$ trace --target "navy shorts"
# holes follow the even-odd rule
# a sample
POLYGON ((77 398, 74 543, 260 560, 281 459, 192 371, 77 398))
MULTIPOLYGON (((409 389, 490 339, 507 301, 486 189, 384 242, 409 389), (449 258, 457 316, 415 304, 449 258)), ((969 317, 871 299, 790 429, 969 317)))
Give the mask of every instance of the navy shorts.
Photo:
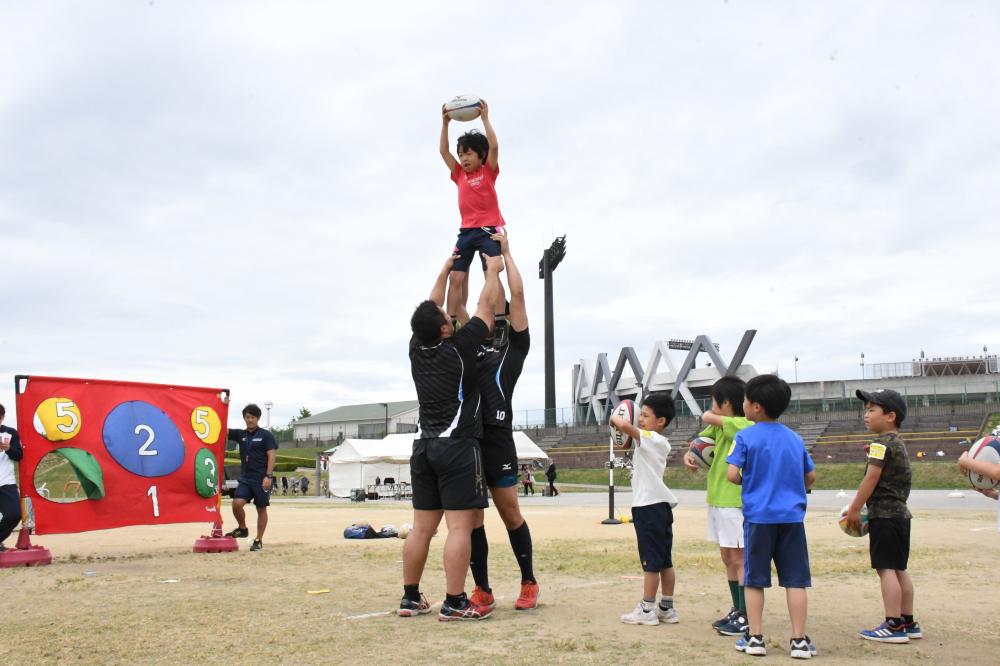
POLYGON ((269 494, 263 488, 262 479, 257 479, 245 477, 240 477, 234 493, 234 498, 243 499, 247 501, 252 501, 257 508, 269 506, 269 494))
POLYGON ((806 537, 803 523, 760 524, 744 521, 744 583, 746 587, 761 588, 771 587, 771 563, 773 559, 778 575, 778 585, 787 588, 804 588, 811 587, 811 580, 806 537))
POLYGON ((892 570, 903 571, 907 570, 910 545, 910 531, 911 519, 905 518, 869 518, 869 544, 871 568, 878 570, 892 570))
POLYGON ((501 254, 499 242, 492 239, 492 235, 497 233, 498 227, 461 228, 452 254, 458 257, 452 265, 452 271, 467 272, 475 253, 479 251, 483 269, 485 272, 486 266, 485 256, 495 257, 501 254))
POLYGON ((417 510, 462 510, 486 508, 488 504, 479 441, 473 438, 454 439, 449 437, 414 439, 410 464, 413 508, 417 510))
POLYGON ((643 571, 657 573, 673 566, 671 553, 673 537, 672 528, 673 519, 672 510, 668 502, 660 503, 632 508, 632 518, 637 537, 638 549, 643 571))
POLYGON ((482 453, 484 475, 488 486, 492 488, 506 488, 516 486, 519 480, 518 475, 517 453, 511 428, 487 426, 483 426, 483 437, 480 441, 482 453))

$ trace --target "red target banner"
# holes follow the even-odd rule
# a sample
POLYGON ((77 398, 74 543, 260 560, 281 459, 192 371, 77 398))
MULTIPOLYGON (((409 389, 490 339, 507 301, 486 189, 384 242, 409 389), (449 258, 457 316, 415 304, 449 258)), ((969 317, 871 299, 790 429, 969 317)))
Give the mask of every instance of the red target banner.
POLYGON ((227 390, 128 382, 28 376, 18 376, 16 401, 18 428, 24 452, 19 468, 20 493, 33 501, 36 534, 70 533, 137 525, 216 521, 228 415, 227 390))

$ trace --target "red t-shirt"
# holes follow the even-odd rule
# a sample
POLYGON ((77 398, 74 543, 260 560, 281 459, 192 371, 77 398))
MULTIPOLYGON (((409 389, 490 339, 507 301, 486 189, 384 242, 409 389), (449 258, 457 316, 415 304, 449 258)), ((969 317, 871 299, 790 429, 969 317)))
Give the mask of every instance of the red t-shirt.
POLYGON ((488 226, 504 226, 505 222, 500 214, 495 186, 495 182, 499 172, 499 165, 495 172, 490 170, 488 166, 484 163, 479 169, 471 173, 466 173, 459 163, 451 173, 451 178, 456 184, 458 188, 458 203, 461 215, 461 228, 474 228, 488 226))

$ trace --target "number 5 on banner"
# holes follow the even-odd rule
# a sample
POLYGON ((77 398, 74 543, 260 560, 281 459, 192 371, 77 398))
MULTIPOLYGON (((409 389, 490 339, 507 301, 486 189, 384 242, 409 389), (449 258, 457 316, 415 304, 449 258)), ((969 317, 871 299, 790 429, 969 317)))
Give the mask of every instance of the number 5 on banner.
POLYGON ((198 406, 193 409, 191 415, 191 426, 194 433, 204 444, 213 444, 217 442, 221 433, 221 422, 215 410, 207 406, 198 406))

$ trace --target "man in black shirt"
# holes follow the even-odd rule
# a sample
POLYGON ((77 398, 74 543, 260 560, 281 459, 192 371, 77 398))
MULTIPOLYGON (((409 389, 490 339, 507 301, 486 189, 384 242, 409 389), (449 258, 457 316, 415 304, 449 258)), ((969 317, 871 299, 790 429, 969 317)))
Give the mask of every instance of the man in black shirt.
POLYGON ((487 258, 486 280, 475 315, 457 332, 443 307, 447 282, 454 258, 447 261, 438 276, 429 298, 417 307, 411 319, 412 336, 409 347, 411 369, 419 404, 419 429, 414 441, 410 464, 414 512, 413 527, 404 545, 403 562, 404 594, 398 611, 400 616, 411 616, 429 612, 430 606, 419 587, 431 539, 442 517, 446 518, 448 533, 444 548, 444 566, 446 577, 446 597, 438 618, 443 621, 485 619, 492 609, 480 607, 470 602, 464 591, 466 572, 469 566, 471 535, 478 510, 487 506, 486 488, 478 439, 482 431, 479 391, 476 374, 476 356, 480 343, 492 330, 494 309, 501 292, 498 276, 503 267, 502 258, 487 258))
MULTIPOLYGON (((517 492, 518 480, 518 461, 513 435, 512 395, 530 348, 530 339, 522 278, 509 250, 508 235, 498 234, 492 237, 499 242, 505 266, 510 294, 509 311, 496 315, 493 337, 480 341, 477 369, 478 379, 483 402, 483 434, 480 440, 485 477, 496 508, 507 529, 510 543, 521 572, 522 583, 519 596, 515 603, 515 611, 537 608, 538 585, 534 577, 530 531, 520 511, 517 492)), ((488 543, 484 527, 484 510, 477 511, 476 527, 472 530, 471 558, 470 565, 476 586, 471 597, 474 603, 492 608, 495 604, 488 577, 488 543)))
POLYGON ((256 551, 263 549, 262 540, 268 521, 269 492, 274 479, 273 474, 277 445, 270 431, 258 427, 261 410, 256 404, 247 404, 242 413, 247 429, 228 429, 228 439, 239 443, 241 472, 232 504, 233 513, 239 526, 226 535, 245 539, 250 534, 246 525, 245 505, 252 500, 257 510, 257 534, 249 550, 256 551))

